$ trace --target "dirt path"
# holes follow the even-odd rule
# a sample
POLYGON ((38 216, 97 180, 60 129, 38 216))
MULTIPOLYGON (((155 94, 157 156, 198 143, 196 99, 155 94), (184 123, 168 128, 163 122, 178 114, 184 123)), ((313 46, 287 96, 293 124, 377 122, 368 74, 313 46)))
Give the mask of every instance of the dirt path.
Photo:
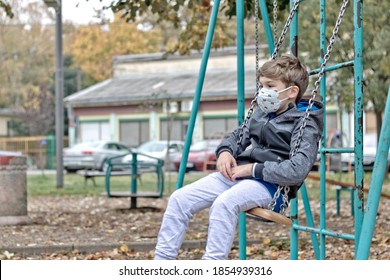
MULTIPOLYGON (((29 216, 33 219, 33 224, 24 226, 1 226, 0 259, 18 259, 22 258, 43 259, 149 259, 153 258, 153 251, 150 246, 133 249, 129 244, 153 244, 156 240, 167 198, 157 200, 139 199, 138 203, 139 209, 129 210, 129 199, 109 199, 105 197, 79 197, 75 196, 59 197, 50 197, 46 196, 29 198, 29 216), (89 248, 89 254, 81 249, 46 253, 41 249, 39 254, 31 254, 32 248, 57 248, 71 245, 77 248, 89 248), (116 248, 107 250, 93 251, 105 244, 117 244, 116 248), (11 249, 16 247, 21 248, 29 247, 29 253, 14 253, 11 249)), ((260 222, 252 219, 247 219, 248 259, 289 259, 289 229, 285 226, 260 222)), ((370 259, 390 259, 390 217, 386 215, 390 209, 390 200, 383 200, 379 209, 375 233, 370 254, 370 259)), ((332 230, 353 233, 353 220, 350 215, 350 205, 348 200, 343 200, 340 218, 336 214, 335 200, 328 202, 327 227, 332 230)), ((352 241, 331 238, 327 238, 327 255, 329 259, 353 259, 354 245, 352 241)), ((207 236, 208 213, 206 209, 194 216, 185 240, 205 241, 207 236)), ((299 259, 314 259, 314 254, 312 248, 309 234, 300 232, 299 253, 299 259)), ((199 259, 204 251, 200 248, 181 250, 178 259, 199 259)), ((314 217, 318 222, 318 202, 313 201, 312 208, 314 217)), ((237 247, 233 247, 230 259, 238 259, 237 247)), ((303 213, 300 217, 300 223, 305 224, 303 213)))

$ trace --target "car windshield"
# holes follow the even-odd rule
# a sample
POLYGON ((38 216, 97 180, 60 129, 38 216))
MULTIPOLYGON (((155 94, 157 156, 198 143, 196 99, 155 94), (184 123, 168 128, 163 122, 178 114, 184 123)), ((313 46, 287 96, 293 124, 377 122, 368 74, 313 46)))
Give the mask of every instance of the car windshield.
POLYGON ((100 146, 102 144, 99 142, 84 142, 86 143, 82 143, 76 144, 74 147, 73 145, 73 149, 78 150, 80 150, 88 148, 96 148, 100 146))
POLYGON ((195 143, 190 147, 190 151, 195 152, 200 151, 211 150, 215 150, 219 144, 221 142, 219 141, 212 140, 208 141, 202 141, 195 143))
POLYGON ((139 152, 144 152, 142 153, 149 152, 160 152, 164 151, 165 148, 166 150, 166 144, 162 143, 154 142, 149 142, 140 146, 138 149, 139 152))

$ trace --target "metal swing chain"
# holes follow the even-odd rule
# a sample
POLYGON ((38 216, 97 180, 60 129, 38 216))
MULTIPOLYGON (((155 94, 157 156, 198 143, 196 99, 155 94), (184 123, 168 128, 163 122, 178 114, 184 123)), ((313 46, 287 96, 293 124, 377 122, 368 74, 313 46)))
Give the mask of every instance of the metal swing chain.
MULTIPOLYGON (((259 47, 258 49, 259 41, 259 29, 258 18, 259 14, 258 13, 259 11, 258 0, 254 0, 255 2, 255 13, 254 11, 255 19, 255 43, 256 59, 256 72, 255 76, 256 84, 256 92, 258 92, 260 88, 260 83, 258 78, 257 80, 257 74, 259 67, 259 47)), ((250 108, 252 114, 255 106, 255 102, 253 105, 253 100, 252 100, 250 108)), ((249 119, 248 116, 247 119, 249 119)))
POLYGON ((327 63, 330 58, 330 53, 332 52, 335 41, 345 12, 347 4, 348 4, 349 0, 344 0, 338 16, 337 20, 327 47, 327 51, 323 58, 324 60, 320 66, 320 70, 317 76, 318 77, 315 83, 311 96, 309 100, 309 104, 306 110, 303 122, 299 132, 297 141, 292 152, 292 157, 296 153, 299 147, 303 134, 304 129, 305 129, 310 112, 314 103, 314 99, 316 98, 320 84, 325 72, 325 68, 327 63))
POLYGON ((285 36, 288 30, 294 16, 299 6, 300 0, 296 0, 290 12, 282 31, 281 35, 280 35, 277 43, 275 43, 275 45, 273 53, 271 57, 273 59, 275 59, 283 42, 285 38, 285 36))
MULTIPOLYGON (((247 127, 249 121, 257 104, 257 97, 259 93, 260 87, 259 79, 257 77, 257 73, 259 69, 258 48, 259 43, 258 26, 258 12, 259 8, 258 4, 258 0, 255 0, 255 12, 254 10, 255 18, 255 23, 256 43, 255 47, 256 51, 256 76, 255 74, 256 82, 256 90, 255 95, 251 102, 247 115, 244 121, 239 129, 239 136, 237 142, 236 142, 238 146, 241 142, 243 137, 244 132, 244 128, 247 127)), ((293 16, 294 16, 299 5, 300 0, 296 0, 293 7, 290 11, 287 21, 283 28, 282 34, 281 34, 277 43, 274 48, 273 55, 272 53, 271 59, 275 59, 280 47, 285 39, 285 35, 287 32, 292 20, 293 16)))
MULTIPOLYGON (((310 98, 308 107, 306 109, 304 118, 298 134, 297 140, 292 151, 291 156, 292 158, 296 153, 300 145, 310 112, 314 103, 320 84, 325 72, 325 68, 327 63, 330 58, 330 53, 332 52, 334 44, 336 40, 337 35, 349 0, 343 0, 343 1, 337 20, 327 47, 327 51, 324 56, 324 60, 320 66, 320 70, 317 76, 318 77, 316 81, 310 98)), ((280 213, 284 214, 285 211, 288 207, 288 192, 290 188, 289 186, 278 186, 278 189, 270 203, 267 209, 273 210, 283 188, 285 190, 282 196, 283 202, 280 208, 280 213)))
POLYGON ((277 0, 274 0, 273 3, 273 17, 274 23, 273 21, 274 25, 274 44, 276 43, 277 37, 277 25, 278 9, 278 4, 277 0))

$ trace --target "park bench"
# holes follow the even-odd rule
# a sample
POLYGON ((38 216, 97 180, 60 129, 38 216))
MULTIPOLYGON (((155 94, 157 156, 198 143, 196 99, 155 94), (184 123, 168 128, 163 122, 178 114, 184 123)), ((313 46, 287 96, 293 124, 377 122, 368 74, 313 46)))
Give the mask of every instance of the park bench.
MULTIPOLYGON (((88 185, 88 181, 92 181, 94 187, 98 186, 97 185, 95 179, 95 177, 104 177, 106 176, 106 172, 93 169, 82 169, 84 170, 79 170, 78 169, 77 174, 84 177, 84 185, 86 186, 88 185)), ((129 170, 113 171, 111 171, 110 176, 129 176, 130 174, 130 168, 129 170)), ((148 173, 146 172, 140 172, 137 174, 137 178, 142 185, 142 180, 141 175, 144 173, 148 173)))
POLYGON ((160 159, 145 154, 134 152, 110 158, 106 160, 107 165, 107 169, 104 175, 105 177, 105 191, 108 198, 117 198, 130 197, 131 201, 131 204, 130 208, 137 208, 137 198, 141 197, 144 198, 154 198, 152 199, 162 198, 164 189, 164 174, 163 169, 164 161, 160 159), (157 178, 155 191, 143 191, 141 192, 137 190, 137 179, 140 179, 140 175, 145 173, 156 173, 157 178), (130 190, 125 192, 121 192, 111 191, 110 182, 111 176, 121 176, 123 175, 130 176, 131 179, 130 190), (128 163, 118 162, 118 160, 130 154, 132 155, 132 161, 128 163), (152 159, 153 161, 146 162, 138 161, 137 159, 138 155, 142 155, 144 157, 152 159), (118 168, 125 168, 125 171, 112 171, 118 168))

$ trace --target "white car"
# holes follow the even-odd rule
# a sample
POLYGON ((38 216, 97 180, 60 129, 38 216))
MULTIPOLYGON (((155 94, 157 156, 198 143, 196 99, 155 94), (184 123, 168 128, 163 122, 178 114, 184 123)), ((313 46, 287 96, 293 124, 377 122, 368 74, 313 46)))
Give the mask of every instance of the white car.
MULTIPOLYGON (((174 162, 173 161, 175 157, 182 154, 184 146, 184 142, 182 141, 173 140, 169 142, 169 149, 168 146, 168 141, 164 140, 158 141, 150 141, 145 143, 138 147, 135 151, 143 154, 163 160, 165 165, 167 164, 166 159, 167 161, 167 155, 169 155, 169 166, 165 166, 166 170, 175 170, 174 162)), ((138 162, 155 163, 156 161, 151 158, 144 156, 140 155, 136 158, 138 162)), ((122 163, 132 162, 132 155, 128 155, 122 158, 122 163)))
POLYGON ((129 148, 123 144, 117 142, 109 141, 94 141, 92 142, 85 142, 77 144, 70 148, 64 148, 63 155, 64 169, 70 172, 75 172, 82 169, 105 170, 106 168, 106 164, 105 160, 109 158, 126 154, 132 152, 129 148))
MULTIPOLYGON (((364 170, 373 170, 376 154, 377 156, 377 134, 367 134, 363 135, 363 166, 364 170)), ((344 166, 347 166, 349 162, 353 167, 354 163, 354 155, 352 154, 342 154, 341 159, 342 162, 344 166)), ((390 151, 387 158, 387 165, 390 166, 390 151)))

